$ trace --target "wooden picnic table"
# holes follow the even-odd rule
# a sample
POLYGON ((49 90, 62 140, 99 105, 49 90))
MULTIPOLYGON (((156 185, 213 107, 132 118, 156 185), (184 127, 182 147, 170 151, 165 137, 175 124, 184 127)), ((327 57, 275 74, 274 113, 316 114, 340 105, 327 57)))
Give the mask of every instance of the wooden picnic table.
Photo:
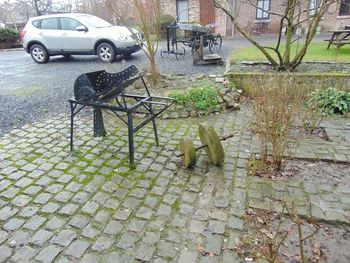
POLYGON ((328 31, 333 33, 331 39, 328 40, 324 40, 329 42, 327 48, 328 50, 332 44, 336 45, 337 47, 338 48, 344 45, 349 44, 350 44, 350 40, 348 38, 350 35, 350 29, 345 29, 341 30, 336 30, 328 31))

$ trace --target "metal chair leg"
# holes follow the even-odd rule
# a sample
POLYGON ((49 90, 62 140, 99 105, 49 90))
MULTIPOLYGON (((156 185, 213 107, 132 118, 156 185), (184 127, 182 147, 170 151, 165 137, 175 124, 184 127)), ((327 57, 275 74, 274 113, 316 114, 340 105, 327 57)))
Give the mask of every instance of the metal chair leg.
POLYGON ((94 107, 94 136, 97 137, 102 136, 106 136, 106 131, 104 127, 104 123, 103 119, 102 110, 103 109, 94 107))
POLYGON ((135 167, 134 162, 134 141, 133 137, 134 133, 133 128, 133 119, 132 112, 128 112, 128 133, 129 151, 129 159, 130 167, 133 168, 135 167))
POLYGON ((74 107, 72 102, 70 103, 71 113, 71 118, 70 133, 70 151, 73 151, 73 137, 74 133, 73 135, 74 123, 74 107))
POLYGON ((157 130, 156 123, 155 119, 152 120, 154 133, 157 146, 159 146, 159 142, 157 130))

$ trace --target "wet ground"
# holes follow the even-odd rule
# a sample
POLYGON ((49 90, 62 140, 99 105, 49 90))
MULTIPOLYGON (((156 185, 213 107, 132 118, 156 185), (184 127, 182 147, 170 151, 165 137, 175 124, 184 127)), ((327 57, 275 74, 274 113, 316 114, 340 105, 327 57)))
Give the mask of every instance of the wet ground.
MULTIPOLYGON (((235 250, 237 239, 249 230, 244 214, 248 208, 279 212, 281 198, 297 205, 296 212, 303 217, 309 215, 310 205, 312 214, 317 222, 325 223, 325 228, 312 240, 321 245, 328 259, 323 262, 349 262, 350 190, 347 184, 331 185, 329 180, 310 182, 292 179, 274 180, 247 174, 246 169, 250 155, 261 152, 260 144, 250 130, 251 111, 244 104, 241 110, 196 118, 171 120, 157 120, 160 146, 155 145, 152 125, 146 126, 135 135, 135 156, 136 170, 129 169, 127 133, 125 125, 115 117, 105 121, 108 137, 94 137, 91 129, 92 117, 77 116, 75 123, 75 154, 69 154, 69 119, 66 114, 17 129, 0 138, 0 262, 150 262, 154 263, 181 262, 248 262, 238 256, 235 250), (220 135, 232 133, 236 135, 224 143, 226 157, 222 168, 210 164, 203 151, 199 153, 197 165, 194 169, 186 169, 180 166, 180 159, 176 158, 178 142, 184 136, 189 136, 199 143, 197 124, 205 121, 212 124, 220 135)), ((328 159, 333 162, 350 161, 350 123, 342 119, 326 119, 324 126, 331 140, 325 141, 305 139, 291 157, 298 158, 328 159)), ((295 227, 292 233, 293 243, 288 244, 283 262, 301 262, 294 259, 297 252, 295 227)))
MULTIPOLYGON (((52 57, 48 64, 37 64, 31 59, 30 55, 24 52, 22 48, 9 51, 0 50, 0 135, 22 125, 54 116, 60 113, 68 113, 68 100, 73 94, 73 85, 74 81, 80 74, 98 70, 105 70, 111 72, 118 72, 133 64, 140 69, 147 69, 147 59, 144 53, 141 51, 133 55, 131 60, 125 61, 120 58, 115 63, 109 64, 100 63, 95 56, 73 56, 68 60, 61 56, 52 57)), ((160 72, 164 74, 222 74, 225 70, 225 66, 193 66, 189 48, 184 60, 178 60, 173 56, 162 59, 158 53, 157 60, 160 72)), ((245 39, 238 38, 232 39, 224 40, 220 54, 225 62, 231 51, 237 48, 246 47, 250 45, 245 39)), ((275 37, 269 36, 262 36, 258 39, 264 43, 271 43, 275 37)), ((165 46, 166 42, 161 42, 160 48, 165 46)), ((206 48, 205 52, 209 52, 206 48)))

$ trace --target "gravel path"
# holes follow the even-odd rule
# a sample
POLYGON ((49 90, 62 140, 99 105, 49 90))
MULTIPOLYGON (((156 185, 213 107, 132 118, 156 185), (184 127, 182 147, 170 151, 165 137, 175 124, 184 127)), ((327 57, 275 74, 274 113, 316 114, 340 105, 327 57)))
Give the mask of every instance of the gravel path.
MULTIPOLYGON (((68 105, 67 100, 72 96, 73 88, 73 83, 77 76, 83 73, 103 69, 110 72, 116 72, 122 70, 128 66, 134 64, 140 69, 147 68, 147 60, 144 54, 141 52, 136 53, 131 60, 127 61, 121 60, 111 64, 106 64, 98 62, 96 57, 92 56, 74 56, 68 61, 60 56, 51 58, 49 63, 40 65, 33 62, 29 55, 21 50, 4 51, 0 51, 0 136, 15 128, 56 115, 60 113, 68 113, 68 105)), ((225 66, 192 66, 192 57, 188 54, 184 60, 177 61, 173 55, 168 58, 162 59, 158 55, 158 63, 161 73, 186 74, 222 74, 225 70, 225 66)), ((224 40, 221 52, 224 62, 232 50, 250 45, 246 40, 238 38, 239 39, 224 40)), ((274 37, 268 37, 264 36, 259 39, 266 44, 272 42, 274 37)), ((164 41, 161 45, 165 45, 164 41)))

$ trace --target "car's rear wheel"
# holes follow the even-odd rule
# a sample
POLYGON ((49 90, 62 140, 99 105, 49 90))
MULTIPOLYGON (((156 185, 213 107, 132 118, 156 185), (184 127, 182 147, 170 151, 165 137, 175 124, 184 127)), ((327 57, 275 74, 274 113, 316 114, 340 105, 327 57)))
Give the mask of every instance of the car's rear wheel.
POLYGON ((30 49, 30 53, 33 60, 38 63, 41 64, 43 63, 47 63, 49 59, 49 55, 47 51, 44 46, 43 46, 39 44, 34 44, 30 49))
POLYGON ((106 63, 110 63, 114 61, 116 57, 116 52, 114 48, 111 44, 107 43, 104 42, 99 45, 97 49, 97 55, 100 61, 106 63))

